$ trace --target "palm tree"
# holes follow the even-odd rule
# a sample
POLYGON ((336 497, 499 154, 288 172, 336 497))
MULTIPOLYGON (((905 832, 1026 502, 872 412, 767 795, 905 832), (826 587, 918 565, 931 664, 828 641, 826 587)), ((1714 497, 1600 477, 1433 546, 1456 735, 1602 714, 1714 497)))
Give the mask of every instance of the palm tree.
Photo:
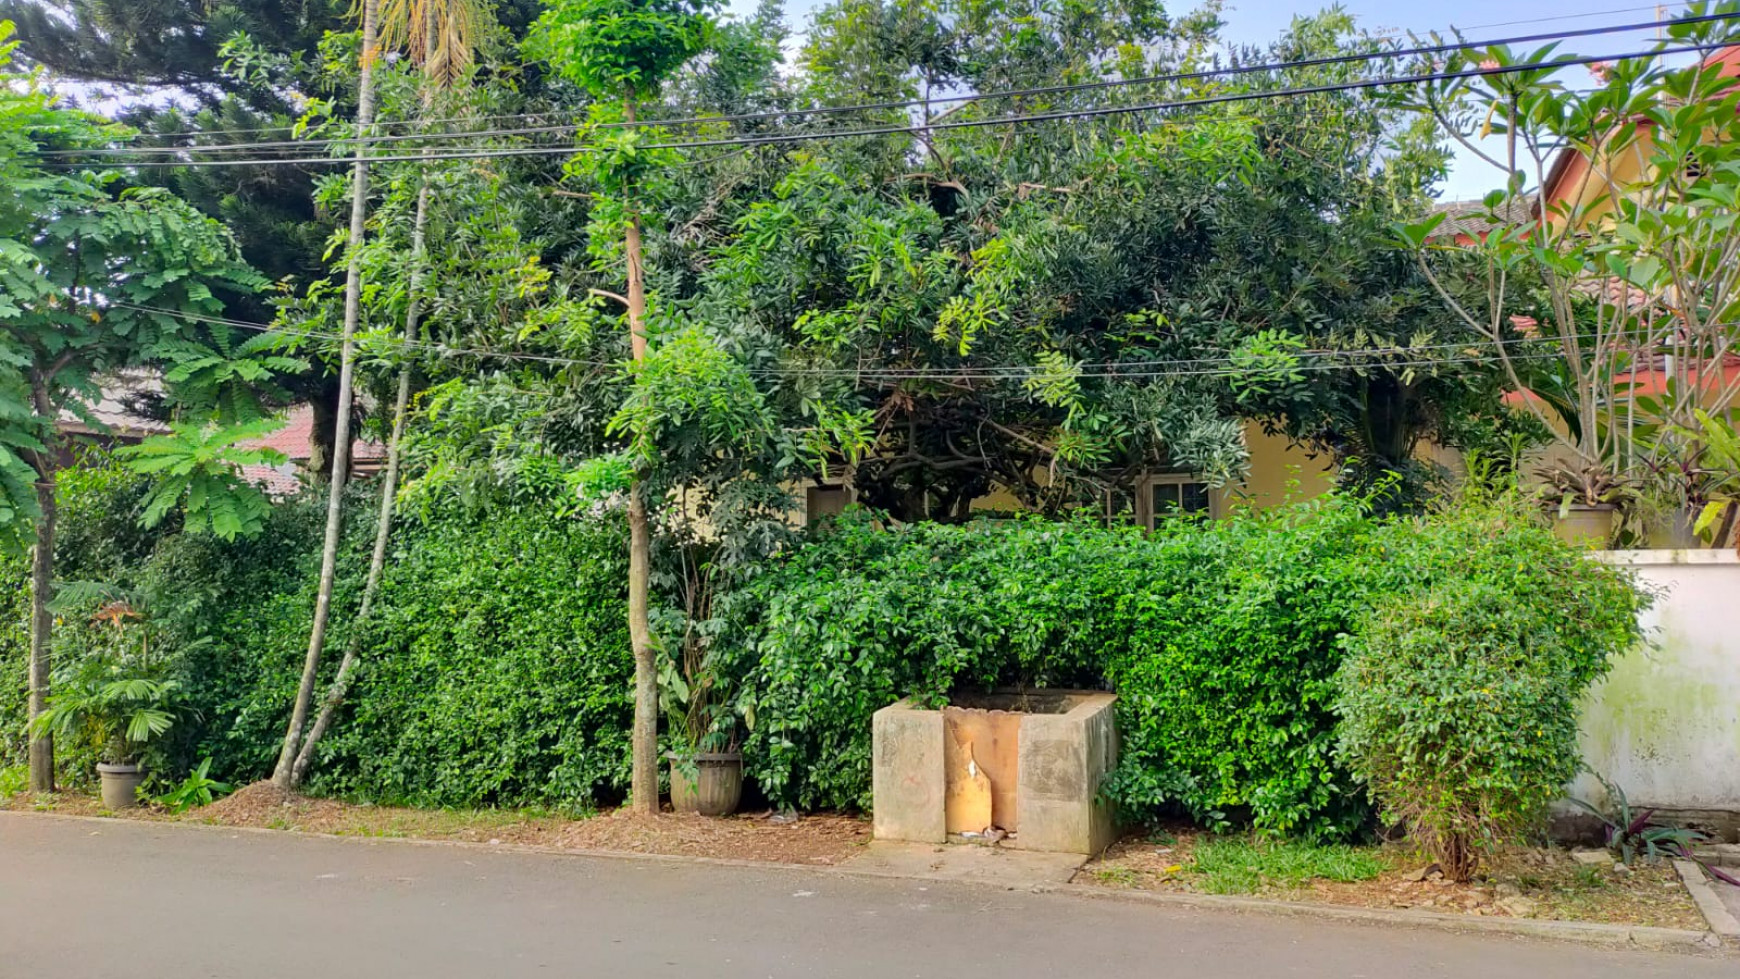
MULTIPOLYGON (((458 82, 472 63, 485 15, 481 0, 383 0, 380 11, 380 44, 383 50, 402 50, 423 71, 422 108, 426 117, 438 93, 458 82)), ((382 578, 391 529, 399 466, 400 447, 412 381, 412 369, 408 359, 400 368, 379 503, 374 545, 361 602, 339 670, 322 702, 318 716, 295 754, 285 788, 293 790, 300 786, 312 762, 314 749, 331 725, 334 714, 344 700, 360 650, 363 623, 368 619, 382 578)), ((430 191, 429 163, 425 159, 413 223, 411 267, 404 332, 407 345, 416 340, 421 316, 421 288, 426 260, 426 230, 430 191)), ((330 579, 323 581, 322 593, 330 591, 330 579)))
POLYGON ((304 668, 285 740, 271 780, 286 792, 293 788, 292 771, 312 698, 329 616, 342 520, 342 495, 348 472, 351 443, 350 422, 353 404, 354 338, 360 314, 361 278, 361 245, 365 236, 368 179, 367 138, 371 132, 375 107, 374 67, 379 55, 378 33, 380 0, 362 0, 362 40, 356 125, 358 138, 352 168, 352 205, 347 242, 347 274, 334 451, 328 490, 328 507, 321 569, 314 616, 304 668))

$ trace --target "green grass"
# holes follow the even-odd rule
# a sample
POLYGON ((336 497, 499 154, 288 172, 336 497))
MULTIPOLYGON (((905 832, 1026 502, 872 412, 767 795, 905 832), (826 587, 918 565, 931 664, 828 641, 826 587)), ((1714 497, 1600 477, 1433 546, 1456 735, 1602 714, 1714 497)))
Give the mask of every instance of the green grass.
POLYGON ((1297 888, 1314 879, 1344 882, 1374 879, 1386 868, 1374 851, 1343 845, 1322 846, 1286 841, 1256 843, 1241 839, 1219 839, 1204 842, 1195 849, 1191 872, 1201 876, 1200 889, 1213 894, 1241 894, 1256 893, 1267 887, 1297 888))
POLYGON ((1132 868, 1117 866, 1093 870, 1092 875, 1097 883, 1118 886, 1133 886, 1139 881, 1139 876, 1132 868))

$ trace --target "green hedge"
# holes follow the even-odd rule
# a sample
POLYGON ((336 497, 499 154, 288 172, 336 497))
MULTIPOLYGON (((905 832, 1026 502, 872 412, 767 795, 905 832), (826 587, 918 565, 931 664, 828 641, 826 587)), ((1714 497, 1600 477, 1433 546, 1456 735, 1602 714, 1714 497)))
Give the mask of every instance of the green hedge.
POLYGON ((877 708, 905 695, 937 703, 955 692, 1001 685, 1099 685, 1117 691, 1122 758, 1106 790, 1128 818, 1182 813, 1209 825, 1248 823, 1269 832, 1343 839, 1369 826, 1373 812, 1365 790, 1336 757, 1335 679, 1347 637, 1369 621, 1374 603, 1444 582, 1479 580, 1606 657, 1625 648, 1610 625, 1631 603, 1610 614, 1592 605, 1631 585, 1623 573, 1594 563, 1557 540, 1515 500, 1465 500, 1431 517, 1379 523, 1346 499, 1327 499, 1210 522, 1170 521, 1155 532, 1024 521, 883 529, 861 513, 847 518, 721 603, 721 650, 742 680, 748 769, 776 803, 799 808, 869 807, 871 715, 877 708))
POLYGON ((322 755, 318 789, 418 805, 588 805, 597 800, 619 798, 629 776, 633 662, 626 627, 626 543, 616 526, 560 520, 534 512, 508 515, 484 523, 440 524, 417 530, 395 556, 364 645, 356 695, 322 755))
MULTIPOLYGON (((1250 823, 1265 831, 1331 838, 1355 834, 1373 818, 1366 792, 1336 755, 1335 674, 1377 606, 1454 581, 1473 581, 1562 629, 1592 657, 1616 651, 1612 619, 1583 606, 1629 581, 1560 544, 1515 502, 1467 501, 1430 518, 1377 522, 1348 500, 1329 498, 1212 522, 1168 521, 1155 533, 1031 519, 885 528, 865 513, 850 514, 717 597, 707 633, 745 721, 747 770, 775 804, 799 808, 869 808, 871 713, 902 696, 939 704, 954 693, 1000 686, 1106 687, 1118 691, 1122 754, 1107 794, 1133 819, 1181 813, 1208 824, 1250 823)), ((624 549, 617 521, 568 520, 536 507, 477 515, 430 513, 400 527, 353 693, 316 766, 315 790, 412 805, 585 805, 620 798, 628 777, 632 664, 625 628, 624 549)), ((265 534, 234 544, 171 529, 143 538, 132 529, 140 484, 110 472, 69 478, 63 576, 106 579, 149 596, 159 647, 178 658, 186 718, 152 763, 169 777, 210 756, 219 777, 240 783, 264 776, 274 760, 305 650, 323 508, 313 496, 274 507, 265 534)), ((26 594, 16 561, 0 605, 0 752, 21 756, 26 594)), ((324 682, 346 646, 372 534, 368 487, 360 487, 344 543, 324 682)), ((56 656, 76 656, 77 629, 66 628, 56 656)), ((82 779, 85 759, 68 751, 69 781, 82 779)))
POLYGON ((743 682, 749 768, 773 800, 796 808, 869 806, 870 714, 901 695, 939 702, 955 691, 1003 685, 1110 686, 1119 692, 1123 763, 1110 791, 1134 812, 1170 804, 1208 821, 1248 815, 1267 828, 1336 834, 1361 821, 1367 811, 1360 794, 1334 764, 1328 683, 1338 661, 1334 647, 1351 611, 1349 590, 1336 578, 1372 527, 1351 505, 1324 503, 1210 523, 1169 522, 1156 533, 1029 520, 882 529, 862 515, 851 517, 722 603, 721 649, 738 660, 743 682))
MULTIPOLYGON (((387 576, 348 705, 321 751, 311 789, 361 798, 426 805, 513 805, 584 806, 619 798, 627 780, 632 664, 626 633, 623 545, 614 524, 564 519, 537 508, 487 516, 445 515, 397 528, 387 576)), ((61 492, 66 509, 58 554, 63 580, 101 580, 139 595, 151 615, 154 648, 173 658, 182 693, 179 724, 148 760, 160 779, 175 778, 208 756, 215 776, 238 784, 265 777, 276 758, 305 653, 318 567, 324 504, 313 494, 276 506, 262 535, 233 543, 173 528, 145 536, 132 529, 141 483, 94 460, 91 470, 71 473, 61 492)), ((25 568, 15 560, 6 570, 10 586, 0 599, 1 765, 22 761, 28 607, 25 568)), ((372 486, 356 488, 341 554, 322 690, 348 642, 372 540, 372 486)), ((57 753, 62 784, 88 784, 90 759, 74 745, 57 753)), ((79 655, 79 624, 72 615, 57 631, 56 661, 62 665, 79 655)))

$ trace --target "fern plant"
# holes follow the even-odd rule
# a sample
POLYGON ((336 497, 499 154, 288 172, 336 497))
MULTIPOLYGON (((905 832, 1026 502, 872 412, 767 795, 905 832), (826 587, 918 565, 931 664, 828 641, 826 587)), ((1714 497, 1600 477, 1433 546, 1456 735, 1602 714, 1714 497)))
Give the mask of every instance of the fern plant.
POLYGON ((147 527, 159 524, 178 504, 182 504, 186 530, 210 532, 226 540, 259 532, 271 506, 263 491, 241 478, 241 467, 249 465, 281 465, 287 457, 273 449, 241 447, 240 443, 259 439, 282 425, 277 419, 262 419, 230 426, 199 426, 175 424, 170 434, 147 438, 138 444, 115 450, 136 470, 159 477, 148 497, 143 522, 147 527))
POLYGON ((183 406, 211 412, 220 423, 235 424, 255 421, 265 415, 262 399, 286 397, 277 378, 304 372, 310 367, 306 360, 283 353, 287 337, 275 331, 245 335, 235 328, 214 322, 206 338, 187 338, 165 344, 164 357, 173 364, 164 374, 164 380, 174 390, 177 399, 183 406))

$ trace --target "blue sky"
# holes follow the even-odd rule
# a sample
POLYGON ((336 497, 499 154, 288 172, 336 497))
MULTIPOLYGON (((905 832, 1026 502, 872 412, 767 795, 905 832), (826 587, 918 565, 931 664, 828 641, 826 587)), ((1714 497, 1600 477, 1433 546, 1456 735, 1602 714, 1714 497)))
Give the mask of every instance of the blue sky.
MULTIPOLYGON (((1341 4, 1364 26, 1373 30, 1424 33, 1459 28, 1472 40, 1656 20, 1656 7, 1631 0, 1464 0, 1443 6, 1378 0, 1346 0, 1341 4)), ((1275 39, 1296 15, 1316 12, 1326 5, 1293 0, 1234 0, 1226 8, 1224 36, 1232 43, 1262 45, 1275 39)), ((1468 154, 1460 154, 1444 187, 1443 199, 1475 198, 1504 183, 1500 174, 1468 154)), ((1564 47, 1585 54, 1630 51, 1646 46, 1651 34, 1608 35, 1572 40, 1564 47)), ((787 0, 787 21, 797 30, 804 30, 820 0, 787 0)), ((729 0, 729 10, 740 15, 753 12, 756 0, 729 0)), ((1668 15, 1683 9, 1683 4, 1667 4, 1668 15)))

